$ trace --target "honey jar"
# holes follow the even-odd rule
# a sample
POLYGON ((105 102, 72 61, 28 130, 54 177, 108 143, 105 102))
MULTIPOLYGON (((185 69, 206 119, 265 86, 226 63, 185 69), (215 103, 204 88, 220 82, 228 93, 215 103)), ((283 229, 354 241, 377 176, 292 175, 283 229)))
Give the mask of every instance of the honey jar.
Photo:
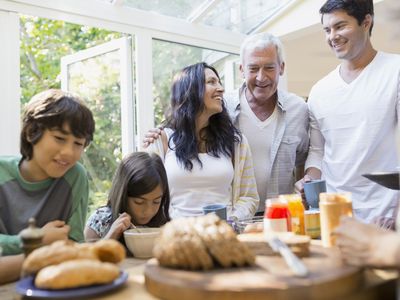
POLYGON ((320 238, 320 211, 316 209, 312 209, 314 210, 308 210, 304 212, 304 216, 305 234, 314 239, 316 239, 320 238))
POLYGON ((351 193, 320 193, 320 213, 321 235, 322 245, 325 247, 331 247, 335 245, 335 236, 332 234, 337 226, 339 225, 341 216, 345 216, 352 217, 352 206, 351 193))

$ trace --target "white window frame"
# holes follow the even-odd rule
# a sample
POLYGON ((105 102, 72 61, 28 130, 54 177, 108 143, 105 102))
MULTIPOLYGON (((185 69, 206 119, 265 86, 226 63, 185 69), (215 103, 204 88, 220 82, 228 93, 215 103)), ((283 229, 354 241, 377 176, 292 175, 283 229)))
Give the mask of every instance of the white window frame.
POLYGON ((0 10, 0 67, 0 89, 1 93, 0 102, 1 106, 0 113, 0 155, 19 155, 20 122, 20 59, 19 55, 20 51, 19 46, 19 17, 17 13, 0 10))
POLYGON ((134 116, 134 104, 132 55, 131 38, 124 37, 97 46, 82 50, 70 55, 65 56, 61 58, 61 89, 67 91, 69 90, 69 82, 68 69, 69 65, 114 51, 118 51, 120 60, 120 88, 121 110, 121 126, 122 152, 123 156, 136 150, 134 138, 135 137, 134 116))
MULTIPOLYGON (((245 35, 217 28, 191 23, 187 21, 128 8, 117 5, 111 5, 103 1, 91 0, 0 0, 0 10, 10 11, 23 14, 66 21, 71 23, 101 28, 133 35, 136 40, 135 47, 136 87, 136 114, 137 136, 138 140, 136 144, 140 145, 145 133, 155 126, 154 119, 152 60, 152 40, 157 39, 225 52, 239 54, 240 45, 245 35)), ((11 100, 20 103, 19 95, 13 95, 11 100)), ((0 36, 0 44, 8 44, 8 40, 0 36)), ((19 44, 12 47, 15 54, 19 52, 19 44)), ((19 74, 12 79, 19 86, 19 74)), ((19 63, 14 66, 19 71, 19 63)), ((6 70, 5 76, 9 76, 6 70)))

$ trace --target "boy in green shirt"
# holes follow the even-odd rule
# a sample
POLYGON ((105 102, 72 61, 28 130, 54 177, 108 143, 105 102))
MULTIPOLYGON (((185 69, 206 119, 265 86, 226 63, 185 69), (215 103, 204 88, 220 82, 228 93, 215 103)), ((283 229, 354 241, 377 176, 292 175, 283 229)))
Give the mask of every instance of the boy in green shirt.
POLYGON ((88 201, 88 180, 86 172, 82 165, 78 162, 85 148, 92 140, 95 127, 94 120, 91 112, 80 99, 68 93, 53 89, 38 94, 28 103, 23 118, 20 143, 20 151, 23 157, 0 157, 0 245, 3 250, 3 255, 21 254, 19 232, 28 226, 28 219, 34 216, 38 227, 42 227, 44 234, 43 243, 48 244, 56 240, 68 238, 77 241, 83 241, 83 231, 85 223, 88 201))

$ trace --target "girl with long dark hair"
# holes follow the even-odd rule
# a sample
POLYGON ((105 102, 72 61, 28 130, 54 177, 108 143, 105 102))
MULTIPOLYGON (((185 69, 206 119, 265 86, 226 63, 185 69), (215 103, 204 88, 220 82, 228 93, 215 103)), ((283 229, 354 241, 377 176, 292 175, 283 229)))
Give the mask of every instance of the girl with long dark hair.
POLYGON ((109 193, 107 205, 99 208, 89 217, 84 233, 86 241, 96 239, 105 238, 120 239, 122 235, 123 231, 127 230, 133 223, 136 226, 159 227, 169 221, 169 215, 168 211, 170 199, 168 183, 164 166, 159 156, 155 154, 149 154, 145 152, 135 152, 125 157, 121 162, 114 176, 111 189, 109 193))

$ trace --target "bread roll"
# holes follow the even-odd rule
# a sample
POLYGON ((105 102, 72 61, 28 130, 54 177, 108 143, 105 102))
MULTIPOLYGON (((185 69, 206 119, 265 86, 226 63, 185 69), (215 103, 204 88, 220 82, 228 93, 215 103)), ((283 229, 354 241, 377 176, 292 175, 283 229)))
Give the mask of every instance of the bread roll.
POLYGON ((199 269, 208 270, 215 267, 229 267, 251 265, 255 264, 255 256, 247 246, 239 241, 234 231, 225 221, 221 220, 214 214, 208 214, 204 216, 175 219, 169 222, 162 228, 160 236, 153 251, 155 257, 157 258, 160 265, 166 267, 196 270, 199 269))
POLYGON ((73 288, 97 284, 104 284, 109 283, 118 278, 120 271, 117 265, 110 263, 105 263, 90 259, 77 259, 68 261, 55 265, 46 267, 39 271, 35 279, 35 283, 36 287, 46 289, 60 289, 73 288))
POLYGON ((25 260, 23 264, 23 275, 36 274, 38 271, 47 266, 54 265, 67 261, 77 259, 89 259, 115 263, 122 261, 125 257, 125 249, 117 240, 101 240, 94 243, 85 243, 79 244, 69 240, 55 241, 50 245, 44 246, 33 251, 25 260))
POLYGON ((24 276, 25 275, 38 273, 37 272, 41 269, 47 266, 61 263, 61 262, 77 258, 79 251, 77 247, 75 246, 76 242, 65 240, 54 242, 50 245, 39 248, 33 251, 25 260, 22 267, 24 276))
POLYGON ((120 243, 115 240, 111 239, 107 239, 105 240, 100 240, 93 244, 91 244, 92 246, 92 250, 99 260, 105 262, 118 263, 125 259, 126 255, 125 249, 120 243))

